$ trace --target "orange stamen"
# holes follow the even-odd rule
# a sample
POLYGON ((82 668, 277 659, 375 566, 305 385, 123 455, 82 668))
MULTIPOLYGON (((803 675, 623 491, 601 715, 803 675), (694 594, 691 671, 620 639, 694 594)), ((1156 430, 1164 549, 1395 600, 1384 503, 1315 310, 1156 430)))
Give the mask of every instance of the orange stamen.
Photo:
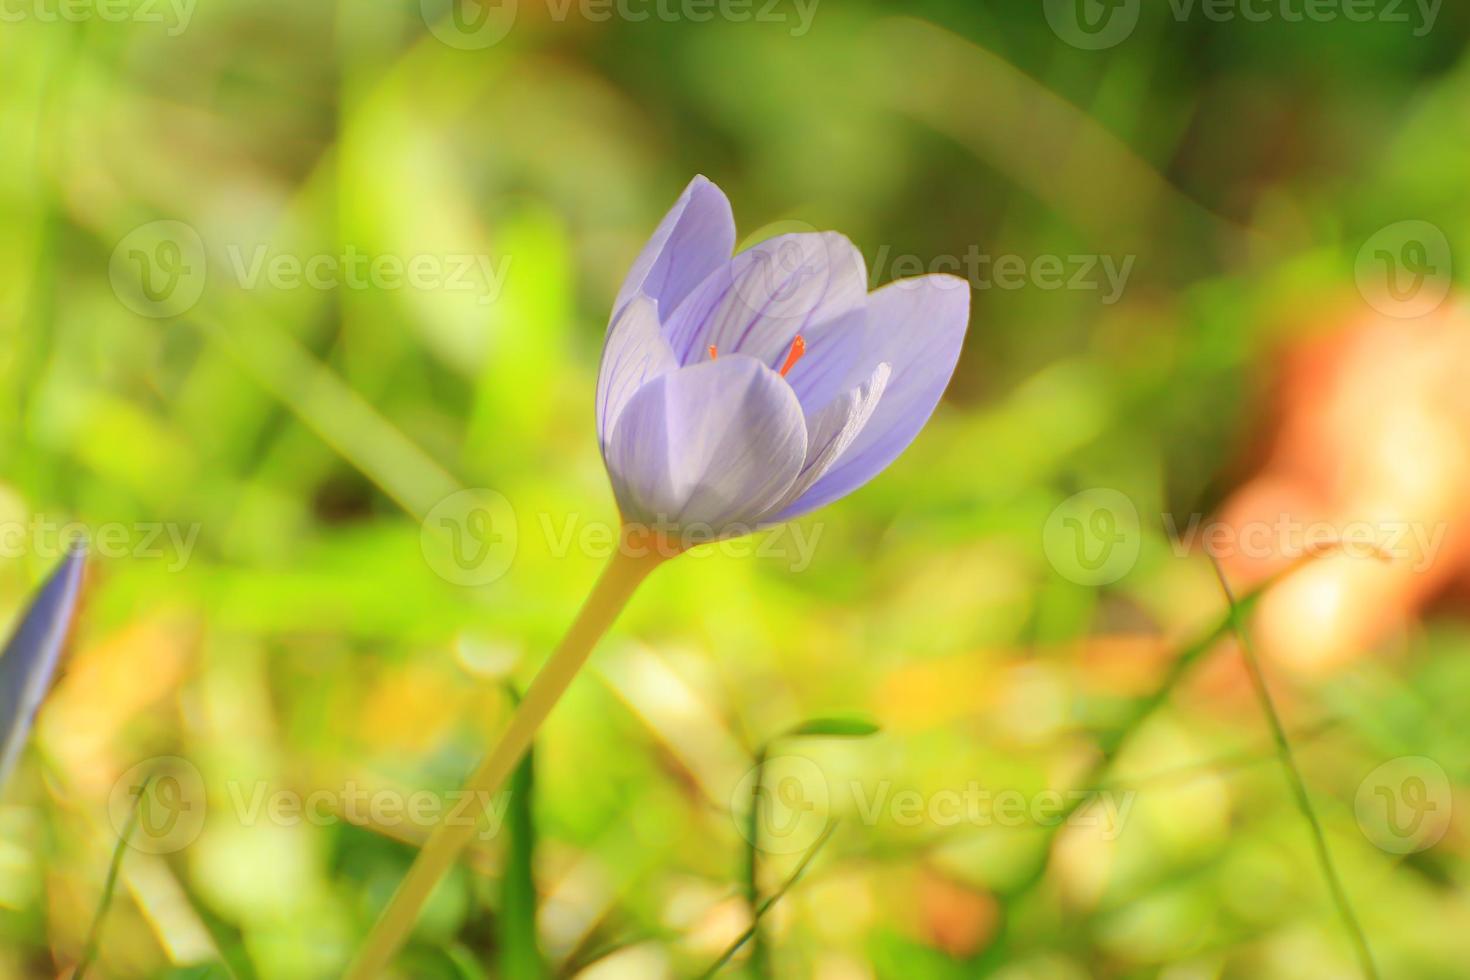
POLYGON ((780 369, 779 373, 783 378, 805 354, 806 346, 803 337, 798 334, 794 339, 784 365, 780 369))
POLYGON ((717 360, 717 345, 710 345, 707 349, 710 356, 711 360, 717 360))

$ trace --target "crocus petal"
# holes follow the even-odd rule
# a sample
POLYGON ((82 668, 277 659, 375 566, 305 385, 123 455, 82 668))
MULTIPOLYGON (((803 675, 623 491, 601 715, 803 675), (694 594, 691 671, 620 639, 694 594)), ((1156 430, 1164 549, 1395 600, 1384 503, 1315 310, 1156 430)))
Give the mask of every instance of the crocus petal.
POLYGON ((697 286, 718 268, 729 262, 734 248, 736 231, 731 206, 721 189, 701 175, 694 178, 662 221, 634 263, 616 299, 611 320, 615 321, 627 303, 640 293, 654 299, 663 311, 671 311, 697 286))
POLYGON ((869 296, 865 347, 869 361, 889 363, 892 374, 873 415, 836 463, 802 497, 788 508, 788 514, 804 513, 850 493, 884 470, 915 438, 933 413, 955 369, 969 317, 970 289, 966 280, 946 275, 930 275, 892 283, 869 296))
POLYGON ((25 743, 37 710, 50 687, 78 598, 85 555, 84 549, 79 546, 72 550, 42 587, 28 609, 0 658, 0 789, 4 785, 25 743))
POLYGON ((629 400, 614 430, 606 459, 624 519, 648 525, 697 526, 717 537, 753 529, 756 520, 780 502, 798 474, 806 455, 806 430, 799 403, 787 383, 763 364, 747 356, 725 356, 704 362, 664 374, 648 383, 629 400))
POLYGON ((715 346, 721 356, 738 353, 749 355, 777 369, 796 336, 809 327, 839 317, 862 306, 866 296, 866 271, 863 257, 847 238, 834 232, 782 235, 761 243, 737 255, 730 263, 714 272, 676 308, 665 316, 665 335, 683 365, 703 358, 708 347, 715 346))
POLYGON ((796 393, 808 417, 810 432, 812 416, 865 381, 873 372, 873 361, 867 349, 869 345, 867 334, 868 313, 865 302, 861 306, 833 319, 804 330, 805 354, 786 375, 786 379, 796 393))
POLYGON ((868 424, 883 396, 890 374, 890 366, 884 363, 877 366, 868 380, 861 385, 840 395, 827 406, 807 419, 808 445, 806 460, 796 480, 789 489, 782 509, 771 518, 771 522, 781 522, 800 515, 817 504, 807 505, 803 497, 807 490, 835 464, 868 424))
POLYGON ((600 445, 604 452, 618 418, 629 399, 647 382, 679 366, 661 333, 657 303, 640 293, 632 299, 609 329, 602 356, 596 395, 597 430, 600 445))

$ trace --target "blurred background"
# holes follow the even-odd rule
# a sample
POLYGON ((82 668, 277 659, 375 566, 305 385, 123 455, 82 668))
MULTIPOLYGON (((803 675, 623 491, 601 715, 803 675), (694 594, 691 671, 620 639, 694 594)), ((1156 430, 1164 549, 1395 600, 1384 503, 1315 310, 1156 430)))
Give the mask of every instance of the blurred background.
POLYGON ((0 602, 12 617, 76 532, 93 539, 86 606, 25 762, 0 799, 0 978, 66 975, 80 959, 137 786, 152 775, 157 805, 140 813, 90 969, 94 976, 338 976, 425 837, 434 809, 474 763, 595 579, 614 507, 593 434, 592 393, 608 308, 637 250, 695 172, 724 187, 746 241, 811 226, 844 231, 866 256, 874 285, 933 270, 966 276, 974 290, 972 327, 949 396, 915 446, 874 484, 739 554, 694 554, 654 575, 541 733, 530 771, 435 898, 398 966, 403 977, 697 977, 750 925, 746 863, 768 897, 812 858, 726 972, 820 978, 1346 977, 1359 969, 1233 641, 1204 643, 1227 612, 1211 557, 1242 596, 1267 583, 1250 625, 1344 887, 1385 977, 1463 977, 1467 958, 1470 611, 1470 325, 1456 260, 1470 249, 1470 9, 1452 4, 1243 4, 818 0, 514 0, 385 4, 10 0, 0 21, 0 602), (869 738, 774 738, 808 718, 868 717, 882 728, 869 738), (770 810, 757 848, 747 833, 752 758, 768 744, 770 810))

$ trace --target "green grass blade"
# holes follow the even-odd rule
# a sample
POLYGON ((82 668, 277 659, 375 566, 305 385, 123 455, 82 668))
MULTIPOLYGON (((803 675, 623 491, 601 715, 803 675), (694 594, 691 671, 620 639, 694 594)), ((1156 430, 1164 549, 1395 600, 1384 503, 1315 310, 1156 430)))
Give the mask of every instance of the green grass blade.
POLYGON ((1240 651, 1254 691, 1268 722, 1278 757, 1291 787, 1295 802, 1309 830, 1315 853, 1335 905, 1355 948, 1364 976, 1372 980, 1379 976, 1365 935, 1337 871, 1321 825, 1267 683, 1240 605, 1219 563, 1212 554, 1211 562, 1229 607, 1230 627, 1238 639, 1240 651))
MULTIPOLYGON (((1123 745, 1173 694, 1182 680, 1206 654, 1231 631, 1235 614, 1227 613, 1217 624, 1183 648, 1153 691, 1136 701, 1121 723, 1098 737, 1098 757, 1077 784, 1080 791, 1069 799, 1056 820, 1043 829, 1043 856, 1027 875, 999 893, 1002 906, 1001 927, 996 940, 973 964, 984 971, 998 969, 1010 959, 1012 910, 1044 880, 1049 863, 1051 841, 1072 815, 1094 800, 1106 783, 1106 777, 1123 745)), ((1272 587, 1315 560, 1320 554, 1309 554, 1279 573, 1265 580, 1239 600, 1238 607, 1242 614, 1253 608, 1272 587)))
POLYGON ((110 862, 102 894, 92 920, 79 962, 73 975, 73 980, 82 980, 98 952, 102 926, 114 898, 123 860, 133 831, 136 826, 143 801, 151 787, 153 777, 149 774, 139 788, 127 823, 115 846, 110 862))
MULTIPOLYGON (((538 940, 536 922, 538 898, 534 874, 536 832, 534 820, 534 744, 513 772, 509 784, 510 797, 506 816, 508 836, 500 915, 497 920, 501 974, 509 980, 539 980, 547 975, 538 940)), ((511 691, 513 700, 519 704, 519 693, 511 691)))
POLYGON ((709 980, 731 961, 741 948, 756 936, 761 921, 773 906, 796 884, 836 830, 838 822, 832 820, 808 850, 791 874, 773 894, 759 905, 750 925, 721 955, 707 970, 700 975, 700 980, 709 980))

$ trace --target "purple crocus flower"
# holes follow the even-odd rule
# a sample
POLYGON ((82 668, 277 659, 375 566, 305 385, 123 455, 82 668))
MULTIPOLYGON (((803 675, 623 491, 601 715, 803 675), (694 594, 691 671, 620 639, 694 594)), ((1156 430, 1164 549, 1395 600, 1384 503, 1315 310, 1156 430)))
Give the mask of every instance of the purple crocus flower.
MULTIPOLYGON (((886 468, 919 433, 941 398, 956 365, 968 320, 969 283, 952 276, 932 275, 896 282, 869 295, 864 259, 847 239, 835 233, 781 235, 731 257, 736 238, 731 206, 719 188, 697 176, 668 213, 636 261, 616 300, 605 342, 596 400, 598 439, 624 521, 624 547, 616 550, 571 627, 536 677, 502 739, 464 785, 467 799, 496 794, 600 639, 649 573, 664 559, 698 543, 736 535, 795 517, 852 492, 886 468)), ((470 821, 437 825, 346 976, 355 980, 378 977, 406 939, 427 899, 474 833, 470 821)))
POLYGON ((702 539, 729 537, 796 517, 850 493, 880 473, 912 442, 930 417, 953 374, 968 323, 970 291, 967 281, 950 275, 928 275, 895 282, 868 294, 865 260, 848 239, 834 232, 781 235, 731 257, 736 235, 731 206, 720 188, 701 176, 691 182, 640 253, 615 302, 603 353, 596 403, 599 442, 625 524, 662 529, 676 538, 695 528, 702 539))
POLYGON ((34 717, 50 687, 79 596, 86 548, 76 544, 43 585, 25 613, 0 658, 0 785, 2 789, 27 739, 34 717))

